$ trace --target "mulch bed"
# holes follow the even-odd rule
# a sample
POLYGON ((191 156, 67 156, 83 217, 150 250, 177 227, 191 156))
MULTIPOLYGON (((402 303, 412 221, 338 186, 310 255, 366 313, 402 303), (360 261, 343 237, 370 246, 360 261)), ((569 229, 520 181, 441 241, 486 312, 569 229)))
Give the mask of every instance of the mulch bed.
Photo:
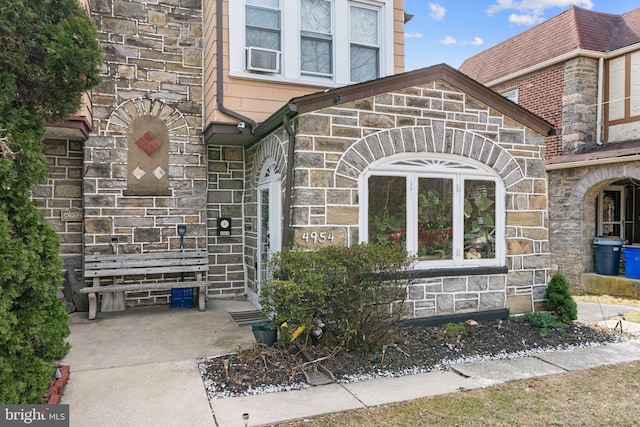
MULTIPOLYGON (((330 371, 338 382, 350 382, 374 378, 399 376, 447 369, 458 363, 494 359, 517 358, 547 351, 600 345, 621 340, 621 336, 599 327, 575 323, 563 330, 552 330, 547 336, 543 336, 540 329, 531 326, 516 317, 505 321, 479 322, 477 326, 457 325, 442 325, 434 327, 412 327, 402 329, 395 343, 391 343, 370 354, 362 354, 320 344, 305 346, 305 350, 316 360, 321 359, 321 364, 330 371)), ((302 369, 311 370, 315 367, 302 359, 297 348, 279 349, 256 344, 252 348, 242 349, 233 354, 199 359, 198 364, 209 398, 222 398, 304 388, 309 387, 302 369)))

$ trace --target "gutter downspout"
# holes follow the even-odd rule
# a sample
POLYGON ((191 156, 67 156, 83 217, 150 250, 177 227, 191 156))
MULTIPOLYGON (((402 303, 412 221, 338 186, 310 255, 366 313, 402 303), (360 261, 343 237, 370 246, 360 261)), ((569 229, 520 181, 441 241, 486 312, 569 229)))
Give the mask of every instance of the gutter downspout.
POLYGON ((596 142, 599 146, 605 144, 602 140, 602 119, 603 107, 602 100, 603 102, 604 78, 603 74, 604 72, 604 57, 600 57, 598 67, 597 99, 596 136, 596 142))
POLYGON ((293 182, 294 160, 295 154, 295 133, 292 127, 288 116, 284 115, 283 126, 285 131, 288 136, 288 148, 285 187, 285 196, 283 210, 284 215, 283 224, 283 247, 291 248, 291 234, 290 230, 291 216, 292 190, 293 182))
POLYGON ((217 80, 216 85, 217 107, 221 112, 248 124, 251 126, 250 132, 253 133, 257 125, 256 121, 235 111, 229 109, 224 106, 223 89, 223 18, 222 20, 223 7, 222 0, 216 0, 216 54, 217 80))

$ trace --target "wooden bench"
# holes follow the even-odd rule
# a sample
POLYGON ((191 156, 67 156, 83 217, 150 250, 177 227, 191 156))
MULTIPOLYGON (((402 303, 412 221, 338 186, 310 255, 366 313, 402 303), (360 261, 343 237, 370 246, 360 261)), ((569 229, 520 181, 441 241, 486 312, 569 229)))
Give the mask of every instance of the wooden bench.
POLYGON ((89 310, 88 318, 91 320, 95 319, 97 312, 97 294, 104 292, 128 291, 164 290, 176 288, 188 288, 195 287, 199 288, 198 296, 199 310, 204 312, 207 283, 203 278, 208 270, 208 254, 206 250, 197 250, 193 251, 175 251, 149 252, 141 254, 85 255, 84 278, 93 278, 93 286, 80 289, 81 293, 88 294, 89 310), (184 281, 179 277, 180 282, 174 278, 163 281, 122 284, 100 285, 100 278, 113 277, 114 282, 117 277, 132 276, 142 276, 141 280, 150 275, 162 275, 169 274, 173 276, 181 273, 183 278, 185 273, 195 273, 195 281, 184 281))

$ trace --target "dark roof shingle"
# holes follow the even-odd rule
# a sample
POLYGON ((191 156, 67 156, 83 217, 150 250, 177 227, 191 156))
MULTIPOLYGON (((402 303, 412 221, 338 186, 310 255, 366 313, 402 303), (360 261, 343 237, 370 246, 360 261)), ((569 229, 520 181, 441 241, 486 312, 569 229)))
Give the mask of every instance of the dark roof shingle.
POLYGON ((574 6, 559 14, 480 53, 464 61, 460 68, 462 72, 482 83, 486 83, 555 58, 578 49, 607 52, 640 42, 640 8, 621 15, 610 14, 588 10, 574 6))

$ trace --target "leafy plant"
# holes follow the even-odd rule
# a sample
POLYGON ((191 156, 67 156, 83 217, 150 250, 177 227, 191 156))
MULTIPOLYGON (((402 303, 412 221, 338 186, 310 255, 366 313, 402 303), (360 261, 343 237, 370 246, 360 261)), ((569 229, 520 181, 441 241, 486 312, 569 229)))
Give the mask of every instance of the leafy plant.
POLYGON ((542 311, 538 312, 528 312, 523 315, 523 320, 531 326, 536 327, 540 329, 541 336, 545 337, 549 335, 552 330, 560 329, 564 329, 568 327, 567 323, 562 322, 553 314, 549 312, 542 311))
POLYGON ((545 296, 547 309, 554 313, 564 322, 568 323, 577 319, 577 305, 570 292, 570 284, 564 275, 560 272, 556 272, 548 283, 545 296))
POLYGON ((0 275, 0 402, 7 404, 39 403, 47 389, 54 370, 54 362, 67 354, 69 347, 65 340, 69 333, 67 311, 55 295, 61 284, 60 240, 30 197, 30 189, 46 180, 47 166, 42 143, 45 122, 61 120, 78 111, 82 94, 98 82, 100 55, 97 33, 89 17, 76 0, 11 0, 2 3, 0 18, 0 135, 0 275))
POLYGON ((494 201, 484 195, 481 195, 476 202, 468 198, 465 199, 464 204, 464 215, 465 219, 472 218, 471 224, 465 232, 470 235, 481 236, 486 244, 487 252, 489 249, 489 244, 493 238, 491 234, 495 226, 495 221, 492 212, 492 206, 494 205, 494 201), (482 221, 481 222, 477 221, 479 217, 482 221))
POLYGON ((279 344, 287 344, 293 332, 303 325, 308 332, 313 328, 315 319, 321 318, 327 329, 341 346, 349 349, 368 351, 374 349, 382 342, 390 342, 401 316, 406 291, 402 277, 405 270, 409 268, 411 260, 407 255, 406 250, 399 245, 358 244, 347 247, 332 246, 313 251, 284 250, 276 254, 270 261, 274 277, 262 286, 261 304, 264 312, 280 325, 286 322, 286 330, 279 340, 279 344))
POLYGON ((468 326, 462 323, 447 323, 442 325, 442 327, 447 334, 451 336, 455 336, 467 333, 468 331, 468 326))

